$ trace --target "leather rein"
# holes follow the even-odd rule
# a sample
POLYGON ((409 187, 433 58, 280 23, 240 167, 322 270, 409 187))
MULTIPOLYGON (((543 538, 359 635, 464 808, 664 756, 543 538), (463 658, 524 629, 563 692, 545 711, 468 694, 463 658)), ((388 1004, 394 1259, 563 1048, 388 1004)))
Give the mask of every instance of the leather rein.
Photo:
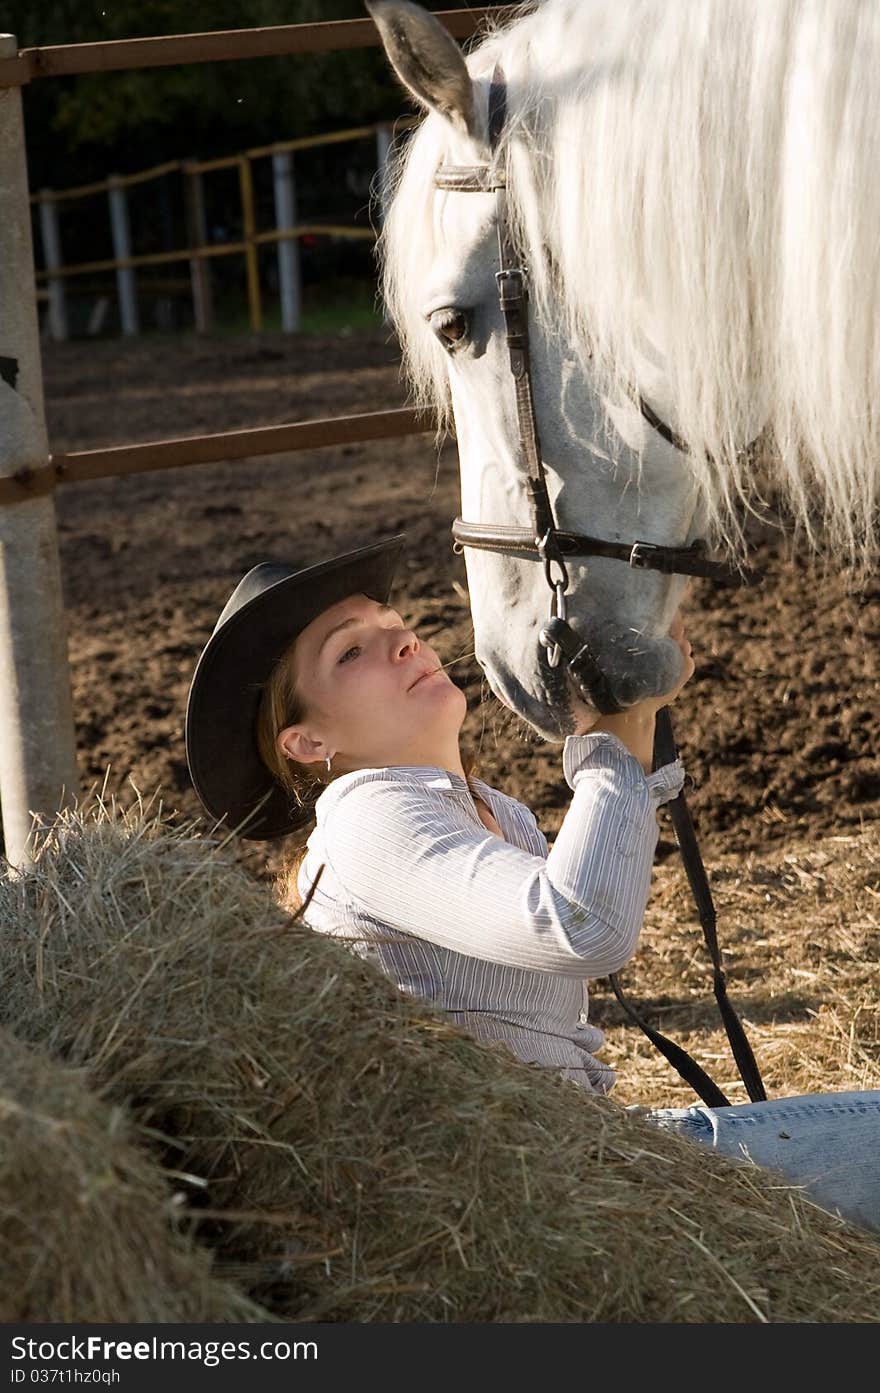
MULTIPOLYGON (((495 158, 507 116, 506 82, 499 65, 492 76, 489 97, 489 144, 494 163, 474 166, 441 165, 434 176, 435 187, 445 191, 493 193, 496 201, 499 265, 496 280, 515 390, 520 452, 527 469, 526 486, 531 518, 530 528, 469 522, 457 516, 451 528, 457 551, 466 547, 530 556, 542 562, 552 597, 549 619, 538 636, 549 666, 555 668, 564 655, 569 676, 585 700, 602 714, 621 710, 590 646, 568 623, 566 597, 570 583, 565 557, 598 556, 623 561, 632 568, 753 583, 761 579, 758 574, 709 557, 707 545, 701 539, 687 546, 669 546, 645 541, 619 542, 559 528, 548 491, 535 411, 530 352, 526 272, 514 241, 508 214, 506 173, 495 158)), ((715 995, 733 1054, 751 1101, 764 1101, 766 1097, 757 1064, 739 1018, 727 997, 711 892, 684 794, 680 793, 668 806, 713 967, 715 995)), ((686 1051, 645 1022, 622 992, 616 974, 609 979, 620 1005, 694 1090, 711 1107, 730 1105, 724 1093, 686 1051)), ((668 707, 658 711, 654 753, 655 769, 678 758, 668 707)), ((687 453, 688 447, 635 390, 632 396, 647 424, 673 447, 687 453)))

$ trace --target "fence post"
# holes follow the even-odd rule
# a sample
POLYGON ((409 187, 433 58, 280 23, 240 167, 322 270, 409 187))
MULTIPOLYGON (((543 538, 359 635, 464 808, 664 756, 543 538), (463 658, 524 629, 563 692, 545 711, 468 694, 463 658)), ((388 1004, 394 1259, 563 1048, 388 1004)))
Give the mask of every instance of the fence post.
MULTIPOLYGON (((110 186, 108 190, 114 258, 118 261, 128 260, 131 256, 131 239, 125 188, 117 176, 110 176, 108 182, 110 186)), ((129 266, 119 266, 116 271, 117 288, 122 331, 125 336, 136 336, 140 333, 135 275, 133 268, 129 266)))
MULTIPOLYGON (((64 801, 78 793, 73 717, 62 598, 54 499, 52 492, 0 507, 0 790, 6 858, 13 867, 26 868, 32 861, 32 813, 50 820, 64 801)), ((0 220, 0 478, 48 463, 36 303, 33 295, 34 265, 20 87, 0 90, 0 187, 3 191, 3 216, 0 220)), ((0 58, 15 58, 18 43, 12 35, 0 35, 0 58)))
POLYGON ((48 325, 50 337, 57 342, 68 339, 68 331, 64 282, 62 278, 51 273, 62 267, 63 263, 57 212, 57 205, 53 192, 48 189, 42 189, 39 196, 39 213, 41 236, 45 266, 48 274, 48 325))
MULTIPOLYGON (((207 232, 202 175, 194 162, 183 166, 183 188, 187 239, 189 247, 194 250, 204 247, 207 243, 207 232)), ((213 306, 210 270, 208 258, 196 256, 189 260, 195 328, 197 333, 210 333, 213 327, 213 306)))
POLYGON ((259 333, 262 326, 262 318, 257 244, 254 240, 256 229, 251 163, 247 155, 242 155, 238 161, 240 190, 243 219, 243 240, 246 245, 245 253, 249 312, 252 332, 259 333))
MULTIPOLYGON (((298 332, 301 326, 302 293, 299 245, 296 237, 277 242, 277 250, 282 322, 282 329, 286 332, 298 332)), ((292 154, 288 150, 273 153, 272 159, 276 226, 278 230, 292 229, 296 226, 297 216, 292 154)))

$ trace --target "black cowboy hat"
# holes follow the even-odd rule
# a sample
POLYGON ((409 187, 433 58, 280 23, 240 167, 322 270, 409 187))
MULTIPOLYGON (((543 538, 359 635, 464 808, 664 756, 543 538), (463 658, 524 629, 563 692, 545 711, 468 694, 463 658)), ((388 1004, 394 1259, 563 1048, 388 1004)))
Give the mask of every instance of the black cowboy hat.
POLYGON ((274 665, 293 640, 324 610, 352 594, 360 593, 387 604, 405 538, 399 535, 304 569, 273 563, 258 564, 241 579, 224 608, 194 671, 187 705, 185 731, 187 761, 194 788, 206 811, 217 821, 223 819, 244 838, 269 839, 284 836, 309 820, 312 810, 294 805, 260 759, 256 738, 256 720, 263 689, 274 665))

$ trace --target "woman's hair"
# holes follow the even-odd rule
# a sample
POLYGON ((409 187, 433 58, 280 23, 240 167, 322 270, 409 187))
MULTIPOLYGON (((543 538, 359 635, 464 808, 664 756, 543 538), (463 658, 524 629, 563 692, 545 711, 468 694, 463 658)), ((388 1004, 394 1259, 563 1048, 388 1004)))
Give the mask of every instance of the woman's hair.
MULTIPOLYGON (((279 749, 278 736, 286 727, 303 721, 307 715, 306 704, 297 689, 294 656, 295 638, 275 664, 264 687, 257 715, 256 738, 260 758, 278 784, 301 808, 312 810, 321 790, 335 777, 321 765, 305 765, 290 759, 279 749)), ((312 825, 309 820, 297 835, 297 840, 286 853, 275 883, 275 893, 283 907, 293 912, 300 910, 302 902, 298 887, 298 873, 307 849, 305 842, 312 825)), ((461 749, 462 766, 469 783, 476 770, 476 757, 472 751, 461 749)))
MULTIPOLYGON (((305 703, 297 690, 293 655, 295 638, 274 665, 264 687, 257 715, 256 738, 260 758, 278 784, 301 808, 311 810, 323 786, 331 780, 332 775, 328 772, 322 778, 323 765, 304 765, 287 757, 279 747, 278 736, 286 727, 301 722, 307 715, 305 703)), ((277 897, 285 908, 295 912, 302 906, 297 886, 298 872, 307 851, 305 839, 311 826, 310 818, 304 824, 284 855, 275 887, 277 897)))
POLYGON ((296 639, 294 639, 275 663, 264 687, 258 711, 256 733, 258 751, 261 759, 278 784, 302 808, 311 807, 330 775, 323 779, 320 774, 321 765, 305 765, 289 759, 278 746, 278 737, 283 729, 303 721, 307 714, 305 704, 296 687, 296 676, 293 655, 296 639))

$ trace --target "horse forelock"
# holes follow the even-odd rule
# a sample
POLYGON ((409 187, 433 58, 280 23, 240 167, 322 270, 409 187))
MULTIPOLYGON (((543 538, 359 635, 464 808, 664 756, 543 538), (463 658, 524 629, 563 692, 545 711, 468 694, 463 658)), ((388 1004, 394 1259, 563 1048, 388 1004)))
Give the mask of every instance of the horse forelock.
MULTIPOLYGON (((880 140, 880 7, 857 0, 707 0, 697 7, 658 0, 545 0, 543 5, 490 38, 468 58, 471 74, 483 81, 500 60, 508 83, 508 118, 502 145, 508 164, 510 210, 529 270, 532 312, 582 354, 590 353, 601 390, 612 397, 640 380, 646 361, 662 363, 666 419, 689 444, 691 462, 716 536, 736 550, 741 544, 743 510, 756 505, 762 486, 777 489, 804 534, 855 564, 868 564, 876 551, 880 437, 880 185, 876 177, 880 140), (760 478, 743 448, 761 429, 769 447, 760 478)), ((401 160, 383 240, 386 298, 399 331, 416 397, 449 413, 446 356, 422 321, 419 295, 438 252, 432 176, 443 159, 454 159, 457 138, 443 118, 431 115, 401 160)))

